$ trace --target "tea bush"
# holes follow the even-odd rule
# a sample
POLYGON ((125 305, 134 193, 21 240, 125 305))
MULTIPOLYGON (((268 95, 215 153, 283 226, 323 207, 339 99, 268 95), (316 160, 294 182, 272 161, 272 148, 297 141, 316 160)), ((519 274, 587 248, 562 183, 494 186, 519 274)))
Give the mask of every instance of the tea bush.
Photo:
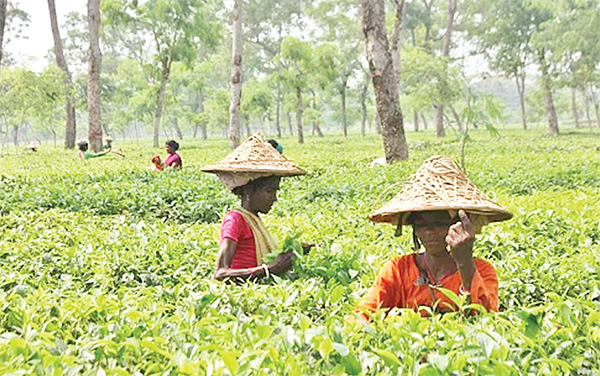
POLYGON ((1 156, 0 187, 0 374, 107 375, 316 375, 406 375, 600 375, 600 281, 597 270, 600 259, 600 161, 596 135, 574 134, 554 138, 508 129, 498 141, 474 130, 466 152, 466 172, 477 186, 516 215, 512 220, 487 226, 477 240, 474 253, 494 263, 500 282, 501 311, 472 317, 454 313, 423 318, 410 310, 397 310, 384 320, 380 314, 368 325, 351 324, 346 319, 371 284, 378 270, 389 258, 412 252, 410 229, 397 239, 390 225, 370 223, 365 217, 402 188, 384 189, 399 181, 406 181, 426 158, 437 153, 459 158, 459 144, 450 140, 439 141, 431 133, 409 134, 411 157, 407 162, 369 168, 370 161, 380 156, 381 145, 377 137, 307 139, 305 146, 284 138, 285 153, 310 173, 304 177, 284 179, 278 202, 264 220, 276 240, 298 233, 318 246, 286 277, 234 285, 212 280, 221 215, 239 203, 214 176, 200 172, 200 167, 223 157, 227 152, 225 141, 182 141, 183 170, 156 174, 149 171, 149 158, 157 151, 145 145, 123 144, 127 157, 111 156, 80 162, 72 152, 42 148, 39 153, 1 156))

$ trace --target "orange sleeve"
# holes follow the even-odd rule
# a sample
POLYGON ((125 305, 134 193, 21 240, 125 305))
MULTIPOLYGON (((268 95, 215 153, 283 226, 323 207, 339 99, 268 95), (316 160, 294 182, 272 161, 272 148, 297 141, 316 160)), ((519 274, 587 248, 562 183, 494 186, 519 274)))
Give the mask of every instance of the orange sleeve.
POLYGON ((471 287, 471 302, 481 305, 489 311, 498 311, 499 300, 498 299, 498 281, 494 267, 486 261, 477 258, 475 261, 476 266, 476 270, 473 276, 471 287))
POLYGON ((404 307, 402 286, 401 269, 399 266, 401 258, 396 258, 387 262, 378 274, 372 286, 365 297, 359 303, 355 313, 360 314, 368 322, 368 317, 362 311, 376 312, 379 309, 390 309, 394 307, 404 307))

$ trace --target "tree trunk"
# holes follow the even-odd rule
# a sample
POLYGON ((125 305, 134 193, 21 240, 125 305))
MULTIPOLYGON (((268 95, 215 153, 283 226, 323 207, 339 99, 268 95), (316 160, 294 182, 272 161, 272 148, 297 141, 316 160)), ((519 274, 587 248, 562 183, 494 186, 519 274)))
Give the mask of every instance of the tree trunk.
POLYGON ((375 116, 375 130, 378 135, 382 135, 381 118, 378 111, 375 116))
MULTIPOLYGON (((431 52, 429 44, 430 36, 431 36, 431 32, 430 28, 431 28, 430 22, 425 22, 424 24, 425 30, 423 42, 424 48, 427 52, 431 52)), ((433 2, 435 0, 431 0, 429 3, 425 0, 423 1, 425 8, 426 12, 425 13, 425 17, 430 18, 432 17, 431 6, 432 8, 433 2)))
POLYGON ((362 91, 361 92, 360 100, 362 116, 361 121, 361 136, 365 136, 366 134, 366 125, 368 117, 366 101, 366 98, 368 94, 368 86, 369 85, 365 84, 362 91))
POLYGON ((242 0, 235 0, 233 12, 233 26, 232 49, 232 62, 231 85, 231 100, 229 109, 230 117, 229 132, 230 148, 234 149, 240 144, 240 112, 242 81, 242 51, 243 45, 242 22, 242 0))
POLYGON ((287 111, 286 114, 288 126, 289 132, 291 137, 292 135, 293 137, 293 129, 291 117, 290 111, 287 111))
POLYGON ((167 56, 165 56, 162 61, 161 77, 161 81, 158 93, 157 94, 157 106, 155 112, 154 118, 153 137, 153 147, 159 147, 159 135, 162 112, 163 105, 165 96, 166 86, 170 72, 171 62, 170 58, 167 56))
POLYGON ((178 119, 177 118, 173 118, 172 124, 175 129, 177 136, 179 140, 183 139, 183 136, 180 128, 178 123, 178 119))
POLYGON ((64 57, 62 41, 59 30, 57 19, 56 9, 54 0, 48 0, 48 4, 50 17, 51 26, 54 42, 54 46, 56 62, 57 64, 63 72, 64 77, 65 105, 66 116, 65 137, 65 147, 72 150, 75 146, 76 136, 76 126, 75 111, 73 104, 71 91, 72 83, 72 78, 68 68, 68 66, 64 57))
POLYGON ((446 30, 443 36, 442 45, 442 56, 447 57, 449 56, 450 45, 451 39, 451 35, 453 31, 454 22, 454 18, 456 11, 457 4, 455 0, 448 0, 448 4, 446 18, 446 30))
POLYGON ((402 41, 402 19, 405 0, 396 0, 397 4, 393 31, 390 38, 390 50, 393 63, 394 71, 396 78, 398 88, 400 85, 400 74, 401 70, 400 61, 400 52, 402 41))
POLYGON ((317 136, 320 137, 324 137, 324 135, 321 129, 319 124, 317 123, 313 123, 313 135, 315 132, 317 136))
POLYGON ((137 144, 139 145, 139 135, 138 124, 136 121, 134 124, 135 135, 137 144))
POLYGON ((100 0, 88 0, 89 43, 90 45, 88 52, 88 117, 89 124, 88 133, 88 137, 91 149, 96 152, 102 150, 103 142, 102 137, 101 98, 100 76, 101 68, 101 54, 99 42, 100 20, 100 0))
MULTIPOLYGON (((318 137, 324 137, 324 136, 321 129, 320 128, 319 123, 315 121, 312 125, 312 135, 314 135, 316 133, 318 137)), ((316 96, 314 90, 311 90, 312 98, 313 108, 316 112, 317 107, 316 100, 316 96)))
POLYGON ((303 105, 302 102, 302 91, 301 89, 298 85, 296 88, 296 97, 297 101, 296 106, 296 118, 298 138, 298 142, 301 144, 304 143, 303 127, 302 122, 303 105))
POLYGON ((280 121, 281 105, 281 88, 279 84, 278 84, 277 88, 276 107, 276 114, 275 125, 278 138, 282 138, 282 133, 280 121))
MULTIPOLYGON (((571 104, 574 121, 574 123, 576 128, 580 128, 578 113, 576 102, 576 89, 575 87, 571 87, 571 104)), ((588 113, 588 120, 589 118, 589 111, 587 108, 587 100, 584 99, 586 103, 586 110, 588 113)))
POLYGON ((15 147, 15 151, 18 152, 19 140, 18 136, 19 134, 19 125, 15 125, 13 129, 13 143, 15 147))
POLYGON ((583 98, 584 106, 585 111, 588 125, 591 133, 593 132, 592 120, 591 119, 589 108, 589 101, 587 96, 583 90, 582 89, 583 94, 583 98))
POLYGON ((421 113, 421 118, 424 126, 424 130, 427 130, 428 126, 425 116, 424 117, 423 113, 421 113))
POLYGON ((593 133, 593 127, 591 118, 589 108, 589 106, 586 100, 586 106, 585 110, 586 112, 586 116, 588 124, 590 131, 590 133, 593 133))
POLYGON ((365 35, 367 56, 376 96, 376 107, 381 119, 382 136, 387 163, 408 159, 408 151, 404 131, 402 113, 400 108, 398 87, 386 33, 384 0, 361 0, 363 15, 363 31, 365 35))
MULTIPOLYGON (((448 58, 450 49, 451 37, 452 31, 453 33, 454 18, 456 10, 456 0, 448 0, 448 3, 446 17, 446 30, 443 36, 442 41, 442 50, 441 52, 443 57, 448 58)), ((433 106, 436 110, 436 133, 439 138, 445 136, 444 123, 443 121, 444 117, 444 106, 442 103, 438 103, 433 106)), ((446 60, 445 65, 449 64, 446 60)))
POLYGON ((1 67, 3 56, 4 47, 3 43, 4 39, 4 32, 6 23, 7 11, 8 0, 0 0, 0 67, 1 67))
MULTIPOLYGON (((249 120, 246 120, 245 124, 245 128, 247 137, 248 139, 251 135, 251 133, 249 124, 249 120)), ((261 127, 262 129, 262 125, 261 123, 261 127)))
POLYGON ((434 107, 436 111, 435 123, 436 129, 436 133, 438 137, 443 137, 445 136, 445 132, 443 119, 444 115, 443 106, 442 104, 436 104, 438 105, 434 105, 434 107))
POLYGON ((525 71, 520 74, 516 74, 515 77, 519 97, 521 113, 521 117, 523 130, 527 130, 526 114, 525 103, 525 71))
POLYGON ((416 110, 415 109, 413 114, 414 118, 414 121, 413 119, 414 127, 414 131, 417 132, 419 131, 419 124, 418 111, 416 110))
POLYGON ((345 82, 343 87, 340 89, 341 100, 342 122, 343 134, 346 139, 348 134, 347 130, 347 126, 346 105, 346 89, 345 82))
POLYGON ((591 91, 592 98, 592 102, 595 110, 597 127, 599 127, 600 129, 600 116, 599 105, 596 94, 595 90, 593 88, 589 91, 591 91))
POLYGON ((207 126, 206 121, 203 121, 200 126, 201 135, 201 139, 204 141, 208 140, 207 139, 207 126))
POLYGON ((552 92, 552 87, 548 71, 547 63, 544 56, 542 51, 542 55, 540 59, 540 67, 541 71, 542 87, 544 94, 544 98, 545 108, 548 119, 549 128, 551 135, 555 136, 559 134, 558 120, 555 108, 553 101, 552 92))
POLYGON ((109 128, 107 124, 103 123, 102 126, 102 127, 104 134, 111 135, 110 129, 109 128))
MULTIPOLYGON (((205 142, 207 138, 206 129, 206 121, 204 118, 200 121, 201 122, 196 124, 194 131, 194 138, 196 138, 196 132, 199 127, 201 130, 201 139, 205 142)), ((202 90, 198 90, 197 93, 197 113, 204 113, 205 110, 204 105, 204 94, 202 90)))
POLYGON ((452 104, 449 105, 454 118, 457 124, 459 131, 463 132, 463 125, 462 123, 459 115, 454 108, 452 104))

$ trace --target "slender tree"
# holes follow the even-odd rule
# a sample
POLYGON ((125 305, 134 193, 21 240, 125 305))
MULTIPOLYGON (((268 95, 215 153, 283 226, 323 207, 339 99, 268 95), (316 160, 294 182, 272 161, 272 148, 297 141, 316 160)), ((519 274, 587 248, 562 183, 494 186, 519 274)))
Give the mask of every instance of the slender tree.
POLYGON ((532 48, 532 37, 539 25, 545 18, 544 14, 538 10, 530 7, 522 0, 483 0, 475 2, 471 2, 467 8, 463 18, 463 28, 467 31, 469 38, 489 62, 490 68, 501 72, 509 77, 514 78, 519 96, 522 128, 527 130, 527 124, 525 102, 525 81, 528 64, 534 59, 532 48))
MULTIPOLYGON (((194 128, 194 132, 193 137, 196 138, 198 128, 200 129, 201 135, 201 139, 206 142, 207 138, 207 124, 206 120, 203 116, 200 120, 195 123, 194 128)), ((204 92, 200 89, 196 92, 197 98, 197 113, 203 114, 205 110, 204 105, 204 92)))
POLYGON ((551 135, 555 136, 559 134, 558 116, 557 116, 552 93, 552 79, 550 75, 548 59, 546 56, 547 52, 543 47, 538 50, 538 60, 540 64, 541 80, 541 85, 544 96, 544 101, 549 128, 551 135))
POLYGON ((162 113, 165 100, 165 91, 173 63, 178 61, 189 63, 195 59, 202 46, 212 51, 217 42, 220 25, 216 22, 212 7, 213 3, 200 0, 148 0, 143 2, 136 0, 116 0, 103 3, 103 9, 111 25, 120 30, 124 28, 130 32, 121 34, 124 48, 129 49, 131 45, 136 46, 140 45, 139 41, 151 40, 154 45, 152 50, 154 67, 151 63, 146 64, 153 72, 152 77, 157 76, 160 82, 156 91, 156 107, 154 112, 153 131, 153 147, 159 147, 159 135, 162 113), (130 43, 135 40, 139 43, 130 43))
MULTIPOLYGON (((442 39, 442 49, 441 53, 443 57, 447 59, 449 56, 451 37, 453 31, 454 25, 454 19, 456 11, 456 0, 448 0, 447 10, 446 15, 446 29, 442 39)), ((441 102, 435 104, 434 107, 436 111, 436 115, 435 119, 436 125, 436 133, 439 138, 445 136, 444 121, 444 104, 441 102)))
POLYGON ((3 57, 4 45, 4 33, 6 22, 7 14, 7 10, 8 0, 0 0, 0 68, 1 66, 3 57))
POLYGON ((48 4, 52 31, 54 42, 54 47, 56 62, 59 67, 63 72, 64 78, 65 104, 66 117, 65 138, 65 147, 72 150, 75 146, 76 132, 76 123, 75 110, 71 93, 72 79, 63 51, 63 45, 58 25, 55 3, 55 0, 48 0, 48 4))
POLYGON ((390 40, 390 46, 394 69, 395 75, 396 73, 397 84, 400 85, 400 74, 401 70, 400 59, 400 52, 402 41, 402 34, 403 28, 402 23, 404 10, 405 0, 393 0, 396 4, 396 14, 395 18, 393 31, 390 40))
POLYGON ((308 84, 308 73, 313 70, 313 55, 310 43, 294 37, 288 37, 283 40, 281 48, 282 54, 281 53, 283 65, 288 69, 281 72, 289 88, 294 91, 296 102, 296 119, 298 139, 298 143, 304 143, 304 138, 302 118, 304 109, 303 98, 303 94, 308 84))
POLYGON ((377 112, 381 120, 381 128, 386 160, 389 163, 408 158, 408 150, 405 137, 402 113, 400 108, 398 86, 388 42, 385 24, 385 12, 383 0, 361 0, 363 15, 363 29, 366 39, 367 58, 375 91, 377 112))
POLYGON ((233 12, 233 25, 232 48, 231 96, 229 111, 230 117, 228 135, 229 133, 230 146, 233 150, 240 144, 240 110, 242 90, 242 59, 243 41, 242 18, 242 0, 235 0, 233 12))
POLYGON ((102 138, 103 134, 102 129, 101 102, 100 71, 101 73, 101 54, 99 42, 100 22, 100 0, 88 0, 89 47, 88 54, 88 119, 89 117, 88 138, 90 143, 91 149, 97 152, 102 149, 102 138))
POLYGON ((275 128, 279 138, 284 127, 281 123, 288 114, 282 114, 284 97, 296 91, 292 88, 286 86, 283 77, 286 67, 282 65, 280 60, 282 41, 297 30, 302 30, 304 26, 304 16, 306 12, 306 4, 311 3, 304 0, 247 0, 244 4, 245 46, 244 59, 246 63, 244 68, 249 76, 259 72, 270 77, 269 81, 276 93, 275 128))

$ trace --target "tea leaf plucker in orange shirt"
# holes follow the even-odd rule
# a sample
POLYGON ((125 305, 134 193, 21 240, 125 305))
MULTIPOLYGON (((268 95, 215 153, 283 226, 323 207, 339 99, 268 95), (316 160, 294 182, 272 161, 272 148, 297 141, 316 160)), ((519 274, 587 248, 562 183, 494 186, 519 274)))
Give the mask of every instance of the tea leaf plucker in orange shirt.
MULTIPOLYGON (((408 183, 392 200, 368 217, 375 222, 387 222, 397 226, 396 235, 401 234, 402 227, 408 225, 413 227, 413 241, 415 245, 415 253, 394 258, 383 266, 365 297, 359 303, 355 313, 364 320, 369 320, 369 315, 379 309, 410 308, 417 310, 421 307, 430 307, 439 312, 453 311, 459 308, 451 295, 468 299, 473 306, 479 306, 488 311, 498 311, 498 281, 494 267, 487 261, 472 256, 476 236, 487 223, 510 219, 513 215, 488 198, 476 187, 449 157, 435 156, 425 161, 408 183), (424 252, 418 253, 422 245, 424 252)), ((422 315, 428 315, 427 310, 419 310, 422 315)))

